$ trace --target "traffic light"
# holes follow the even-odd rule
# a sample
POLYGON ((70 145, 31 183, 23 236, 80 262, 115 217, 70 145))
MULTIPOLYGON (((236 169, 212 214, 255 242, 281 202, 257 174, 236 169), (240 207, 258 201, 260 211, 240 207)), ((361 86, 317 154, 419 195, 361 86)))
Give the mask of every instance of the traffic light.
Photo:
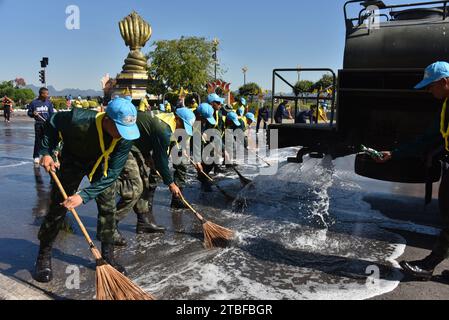
POLYGON ((49 59, 48 57, 44 57, 41 61, 40 64, 41 62, 41 68, 45 68, 47 67, 49 63, 49 59))
POLYGON ((46 83, 46 79, 45 70, 41 70, 39 73, 39 78, 41 83, 44 84, 46 83))

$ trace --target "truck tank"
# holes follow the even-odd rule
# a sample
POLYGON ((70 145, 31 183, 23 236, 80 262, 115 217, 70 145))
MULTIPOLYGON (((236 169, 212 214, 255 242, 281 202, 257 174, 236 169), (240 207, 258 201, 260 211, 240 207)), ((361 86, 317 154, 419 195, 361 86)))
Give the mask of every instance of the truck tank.
MULTIPOLYGON (((338 84, 331 112, 331 122, 327 124, 285 124, 271 125, 269 130, 278 130, 279 147, 303 146, 296 160, 300 162, 303 155, 308 153, 317 154, 330 154, 335 158, 357 153, 361 144, 380 150, 391 150, 402 144, 411 142, 426 131, 440 116, 442 102, 436 100, 428 93, 422 90, 414 90, 414 86, 423 79, 425 67, 436 61, 449 61, 449 20, 447 16, 447 1, 439 1, 401 5, 387 5, 381 1, 348 1, 344 7, 346 30, 346 42, 343 65, 343 69, 338 71, 338 84), (359 16, 354 18, 348 17, 348 6, 361 5, 359 16)), ((441 166, 434 156, 439 152, 430 149, 427 155, 380 165, 361 155, 356 157, 355 170, 360 175, 376 179, 397 182, 430 184, 439 180, 441 175, 441 166)), ((274 69, 273 78, 273 91, 279 71, 274 69)))

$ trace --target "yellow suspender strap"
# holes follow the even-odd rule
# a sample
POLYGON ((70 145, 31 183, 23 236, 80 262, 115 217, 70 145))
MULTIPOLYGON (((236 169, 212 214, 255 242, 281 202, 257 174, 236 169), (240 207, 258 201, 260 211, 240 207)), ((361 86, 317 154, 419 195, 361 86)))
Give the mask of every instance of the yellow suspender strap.
POLYGON ((217 111, 216 110, 215 115, 216 124, 214 128, 218 128, 219 126, 219 112, 217 111))
POLYGON ((446 121, 447 109, 447 105, 448 99, 446 99, 444 103, 442 112, 441 117, 441 125, 440 130, 443 137, 445 141, 445 147, 446 151, 449 151, 449 123, 447 129, 446 127, 446 121))
POLYGON ((103 130, 102 123, 103 120, 106 115, 105 113, 98 113, 96 117, 96 123, 99 139, 100 146, 102 154, 96 163, 92 171, 89 176, 89 181, 92 181, 94 175, 104 159, 104 177, 107 177, 108 170, 109 156, 113 153, 115 148, 117 144, 121 139, 113 139, 112 143, 108 150, 105 149, 103 130))

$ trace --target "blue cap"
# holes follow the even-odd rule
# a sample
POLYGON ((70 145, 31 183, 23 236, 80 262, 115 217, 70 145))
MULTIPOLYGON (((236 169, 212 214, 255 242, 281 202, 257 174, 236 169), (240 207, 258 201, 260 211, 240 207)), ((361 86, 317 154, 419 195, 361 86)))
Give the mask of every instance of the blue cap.
POLYGON ((214 117, 215 110, 213 108, 210 104, 206 103, 202 103, 197 109, 198 113, 204 118, 212 125, 216 125, 216 120, 214 117))
POLYGON ((186 132, 189 136, 193 136, 193 127, 196 121, 196 119, 195 115, 191 109, 184 107, 182 108, 178 108, 176 111, 176 115, 183 120, 184 124, 184 129, 185 127, 186 132))
POLYGON ((159 109, 161 110, 159 111, 165 112, 166 111, 165 106, 164 104, 160 104, 159 109))
POLYGON ((221 104, 224 104, 225 100, 225 99, 219 97, 217 94, 213 93, 213 94, 208 95, 207 100, 209 104, 212 104, 213 102, 217 102, 221 104))
POLYGON ((244 115, 246 110, 244 106, 241 106, 237 111, 238 116, 243 117, 244 115))
POLYGON ((238 117, 237 113, 233 112, 230 112, 229 114, 228 112, 227 119, 232 121, 235 125, 239 127, 240 125, 241 127, 241 124, 238 117))
POLYGON ((431 84, 445 78, 449 77, 449 63, 440 61, 433 64, 427 67, 425 71, 424 79, 419 84, 415 86, 415 89, 421 89, 425 88, 431 84))
POLYGON ((117 97, 112 100, 108 105, 106 112, 108 117, 115 122, 118 131, 123 139, 131 141, 136 140, 140 138, 140 133, 138 127, 136 123, 137 119, 137 109, 132 103, 130 99, 117 97))
POLYGON ((254 123, 256 122, 255 115, 252 113, 247 113, 246 116, 246 118, 250 120, 254 123))
POLYGON ((247 102, 245 98, 242 97, 240 100, 241 104, 245 106, 246 106, 247 102))

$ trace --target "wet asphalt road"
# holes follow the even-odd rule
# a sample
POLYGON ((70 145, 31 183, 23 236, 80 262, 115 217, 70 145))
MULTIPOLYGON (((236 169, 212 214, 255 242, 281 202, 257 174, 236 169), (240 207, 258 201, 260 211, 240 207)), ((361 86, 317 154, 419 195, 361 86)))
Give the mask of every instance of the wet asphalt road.
MULTIPOLYGON (((161 187, 156 195, 154 212, 157 222, 169 229, 165 235, 135 236, 135 216, 131 213, 120 227, 129 242, 129 247, 117 251, 118 258, 127 268, 131 278, 160 299, 427 299, 444 299, 449 296, 449 286, 439 279, 426 284, 418 283, 403 277, 397 265, 401 258, 416 259, 424 257, 431 248, 439 227, 437 203, 425 208, 423 204, 423 185, 400 185, 374 181, 356 176, 352 171, 353 161, 351 157, 335 161, 311 159, 301 166, 283 162, 287 156, 295 156, 295 149, 288 149, 268 158, 273 163, 280 159, 280 168, 275 176, 262 176, 254 164, 242 164, 241 170, 255 182, 244 190, 232 172, 220 177, 220 184, 229 192, 239 196, 238 201, 230 203, 219 193, 206 194, 201 191, 192 171, 190 175, 190 183, 185 193, 194 206, 212 220, 237 232, 237 237, 230 249, 206 251, 202 246, 201 228, 188 211, 173 211, 168 206, 170 198, 166 188, 161 187)), ((43 170, 34 167, 31 159, 34 136, 32 121, 17 117, 10 125, 0 124, 0 177, 2 184, 0 197, 0 273, 33 285, 59 299, 92 299, 94 295, 94 264, 81 234, 70 218, 75 233, 61 232, 54 253, 55 280, 49 285, 36 284, 30 276, 38 250, 37 231, 48 206, 49 179, 43 170), (79 269, 80 288, 73 288, 72 276, 79 269)), ((94 202, 81 208, 79 212, 91 235, 95 238, 96 226, 96 207, 94 202)))

